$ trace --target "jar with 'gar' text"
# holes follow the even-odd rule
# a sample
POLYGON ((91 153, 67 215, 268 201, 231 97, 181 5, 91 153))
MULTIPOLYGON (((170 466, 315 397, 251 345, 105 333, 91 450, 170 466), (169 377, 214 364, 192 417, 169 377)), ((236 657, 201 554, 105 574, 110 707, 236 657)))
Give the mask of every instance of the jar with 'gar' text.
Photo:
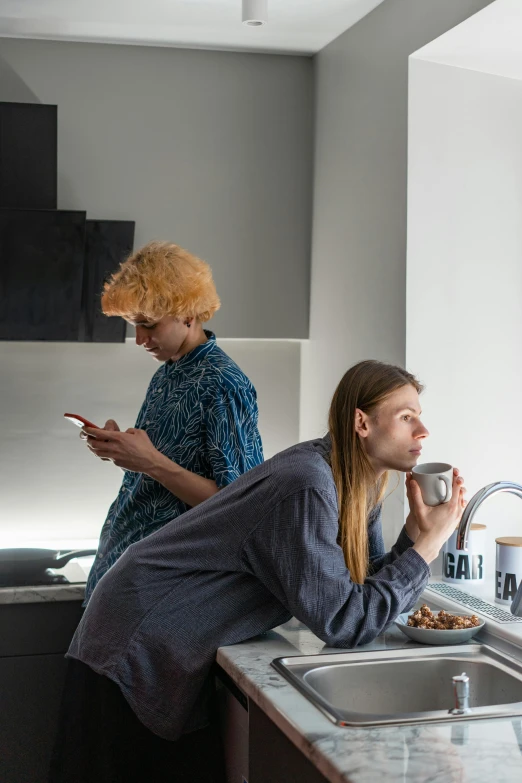
POLYGON ((457 529, 445 544, 443 550, 443 581, 462 584, 479 583, 484 581, 484 558, 486 525, 476 523, 472 523, 468 535, 467 550, 458 550, 456 546, 457 540, 457 529))

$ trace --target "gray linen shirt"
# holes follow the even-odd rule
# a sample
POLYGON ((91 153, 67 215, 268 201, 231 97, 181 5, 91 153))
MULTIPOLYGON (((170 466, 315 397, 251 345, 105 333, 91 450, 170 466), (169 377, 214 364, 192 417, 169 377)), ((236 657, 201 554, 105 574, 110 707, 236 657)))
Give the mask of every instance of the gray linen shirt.
POLYGON ((370 573, 363 585, 352 582, 338 541, 338 504, 332 473, 327 460, 330 444, 329 437, 296 445, 249 471, 220 492, 138 543, 133 543, 97 585, 67 654, 116 682, 141 723, 168 741, 202 725, 201 701, 207 677, 219 646, 234 644, 264 632, 296 616, 330 647, 349 647, 370 642, 417 601, 429 578, 429 568, 403 529, 391 553, 384 553, 379 507, 369 517, 370 573))

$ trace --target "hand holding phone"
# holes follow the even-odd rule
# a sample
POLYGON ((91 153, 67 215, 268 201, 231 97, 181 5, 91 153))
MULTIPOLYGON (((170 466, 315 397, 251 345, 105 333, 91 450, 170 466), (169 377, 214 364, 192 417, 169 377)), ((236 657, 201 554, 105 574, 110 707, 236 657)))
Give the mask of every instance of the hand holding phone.
MULTIPOLYGON (((104 428, 99 428, 98 426, 87 419, 77 414, 65 413, 64 417, 82 429, 82 433, 80 433, 80 438, 87 440, 87 434, 84 430, 85 427, 99 429, 119 430, 119 428, 115 421, 109 419, 104 428), (106 426, 110 424, 112 426, 106 426)), ((100 458, 104 461, 113 461, 107 458, 100 458)), ((92 435, 88 437, 96 437, 92 435)))

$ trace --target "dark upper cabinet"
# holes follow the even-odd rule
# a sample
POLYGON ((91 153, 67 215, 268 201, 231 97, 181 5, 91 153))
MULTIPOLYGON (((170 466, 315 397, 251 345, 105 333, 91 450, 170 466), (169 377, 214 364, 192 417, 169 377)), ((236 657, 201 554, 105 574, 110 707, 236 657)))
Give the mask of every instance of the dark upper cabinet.
POLYGON ((100 298, 104 282, 133 248, 135 222, 114 220, 87 220, 85 211, 57 210, 57 106, 49 105, 0 102, 0 340, 26 340, 120 342, 125 341, 126 325, 122 318, 103 316, 100 298))
POLYGON ((50 105, 0 102, 0 207, 32 209, 57 209, 57 106, 50 105))
POLYGON ((84 333, 82 337, 85 341, 102 342, 125 342, 126 322, 120 317, 106 317, 101 310, 100 299, 105 281, 118 269, 120 264, 133 250, 135 222, 131 221, 107 220, 86 220, 85 259, 83 293, 84 333))
POLYGON ((5 210, 0 210, 0 340, 32 340, 75 341, 79 339, 83 274, 86 213, 81 211, 49 210, 5 210))

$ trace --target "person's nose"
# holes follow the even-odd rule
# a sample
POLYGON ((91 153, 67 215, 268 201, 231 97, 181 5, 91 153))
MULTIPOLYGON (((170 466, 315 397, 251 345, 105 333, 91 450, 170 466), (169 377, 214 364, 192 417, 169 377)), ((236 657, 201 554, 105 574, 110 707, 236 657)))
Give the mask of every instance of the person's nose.
POLYGON ((420 420, 418 422, 414 437, 418 439, 423 439, 429 436, 429 432, 428 430, 420 420))
POLYGON ((136 328, 136 343, 139 347, 140 346, 146 343, 148 339, 148 336, 142 327, 138 326, 136 328))

